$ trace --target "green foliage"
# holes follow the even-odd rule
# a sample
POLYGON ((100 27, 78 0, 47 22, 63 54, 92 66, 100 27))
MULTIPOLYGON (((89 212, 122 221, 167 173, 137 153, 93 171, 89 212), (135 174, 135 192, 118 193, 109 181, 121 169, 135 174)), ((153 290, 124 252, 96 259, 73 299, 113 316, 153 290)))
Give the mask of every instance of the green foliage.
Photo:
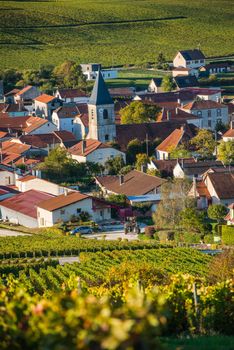
POLYGON ((136 155, 136 165, 135 165, 137 170, 141 171, 143 165, 144 166, 146 167, 149 161, 149 157, 144 153, 140 153, 136 155))
POLYGON ((228 210, 225 205, 219 204, 212 204, 214 205, 210 205, 207 212, 209 217, 210 218, 218 221, 219 223, 223 221, 224 218, 227 214, 228 210))
POLYGON ((161 108, 154 105, 144 104, 143 102, 139 101, 134 101, 124 108, 120 110, 121 119, 121 123, 124 124, 137 124, 147 122, 155 121, 157 116, 161 109, 161 108))
POLYGON ((234 163, 234 141, 232 140, 230 141, 225 142, 223 141, 221 142, 218 147, 218 160, 222 161, 225 165, 228 165, 234 163))
POLYGON ((226 245, 234 245, 234 226, 230 226, 224 225, 222 227, 222 243, 226 245))
POLYGON ((124 166, 125 164, 123 159, 122 156, 117 156, 115 157, 110 159, 106 161, 105 166, 106 169, 109 175, 115 175, 119 174, 121 170, 124 166))
POLYGON ((225 249, 222 253, 215 256, 209 264, 208 273, 208 274, 207 278, 209 282, 213 284, 218 282, 222 282, 229 279, 232 279, 234 274, 234 251, 231 249, 225 249))
POLYGON ((70 88, 86 87, 86 79, 82 72, 81 66, 77 63, 76 62, 67 60, 60 65, 54 68, 54 69, 53 73, 56 79, 57 83, 59 87, 70 88))
POLYGON ((165 92, 169 92, 175 89, 175 84, 173 80, 173 77, 170 75, 166 75, 163 77, 162 86, 162 87, 165 92))
POLYGON ((184 146, 186 145, 179 145, 178 147, 170 152, 170 159, 186 158, 190 158, 191 156, 191 152, 184 146))
POLYGON ((166 61, 164 54, 161 52, 159 52, 156 62, 156 64, 157 68, 161 69, 162 68, 166 61))
POLYGON ((185 208, 180 214, 180 226, 186 230, 193 233, 204 234, 205 230, 204 221, 204 213, 200 212, 195 208, 191 207, 193 208, 185 208))
POLYGON ((197 153, 198 153, 203 157, 207 158, 212 157, 213 154, 215 149, 215 144, 216 144, 211 131, 204 129, 200 129, 198 133, 191 141, 191 146, 192 144, 195 148, 197 153))
POLYGON ((105 199, 108 201, 112 203, 116 203, 117 205, 124 206, 126 205, 127 199, 126 195, 122 194, 111 194, 105 199))
POLYGON ((142 146, 141 142, 137 139, 134 139, 130 141, 127 146, 127 162, 131 164, 133 164, 134 163, 136 159, 136 155, 142 152, 142 146))

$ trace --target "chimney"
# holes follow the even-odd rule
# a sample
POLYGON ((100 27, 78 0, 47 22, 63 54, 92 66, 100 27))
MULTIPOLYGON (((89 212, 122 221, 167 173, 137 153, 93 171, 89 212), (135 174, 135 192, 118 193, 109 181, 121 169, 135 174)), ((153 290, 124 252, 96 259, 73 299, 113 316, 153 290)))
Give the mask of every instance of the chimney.
POLYGON ((124 184, 124 175, 119 175, 119 183, 120 185, 124 184))
POLYGON ((86 153, 85 152, 86 146, 86 140, 82 140, 81 145, 82 150, 82 154, 86 153))
POLYGON ((178 97, 177 102, 180 106, 181 104, 181 99, 179 98, 178 97))
POLYGON ((66 188, 64 188, 64 195, 67 196, 68 194, 68 189, 66 188))

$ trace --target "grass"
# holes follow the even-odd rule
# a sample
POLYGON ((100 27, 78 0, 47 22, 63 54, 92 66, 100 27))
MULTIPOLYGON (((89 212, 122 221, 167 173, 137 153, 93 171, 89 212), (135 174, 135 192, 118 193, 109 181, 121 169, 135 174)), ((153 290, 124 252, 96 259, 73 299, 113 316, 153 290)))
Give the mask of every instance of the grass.
POLYGON ((27 1, 0 1, 0 54, 1 68, 16 67, 20 69, 25 68, 36 68, 41 64, 58 64, 67 59, 71 59, 81 62, 96 61, 108 66, 130 63, 136 64, 149 61, 153 63, 160 50, 164 52, 168 59, 172 59, 178 49, 195 48, 200 44, 202 49, 207 56, 232 55, 234 45, 233 41, 234 35, 233 19, 229 0, 212 0, 212 6, 210 0, 200 0, 188 2, 187 0, 147 0, 143 1, 133 0, 120 1, 116 0, 66 0, 27 1), (129 20, 138 20, 138 23, 128 23, 129 20), (90 22, 103 22, 100 24, 90 24, 90 22))
POLYGON ((188 338, 176 339, 170 338, 172 339, 166 339, 162 338, 162 342, 165 346, 165 350, 233 350, 234 348, 234 337, 222 336, 203 336, 205 337, 188 338))

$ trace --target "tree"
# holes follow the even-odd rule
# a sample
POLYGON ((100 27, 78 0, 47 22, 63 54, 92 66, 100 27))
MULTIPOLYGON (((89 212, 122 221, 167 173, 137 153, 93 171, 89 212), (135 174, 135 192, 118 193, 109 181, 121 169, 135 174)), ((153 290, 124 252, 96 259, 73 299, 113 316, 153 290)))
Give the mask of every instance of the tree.
POLYGON ((147 166, 147 165, 149 162, 149 157, 144 153, 140 153, 136 155, 136 169, 140 171, 141 171, 142 167, 143 166, 147 166))
POLYGON ((53 73, 56 78, 57 84, 60 87, 68 88, 72 88, 85 87, 86 85, 86 79, 82 72, 81 66, 77 63, 76 62, 67 60, 68 61, 66 61, 60 65, 55 67, 53 73))
POLYGON ((108 201, 112 203, 116 203, 117 205, 124 206, 126 205, 127 199, 126 195, 122 194, 111 194, 106 198, 107 200, 108 201))
POLYGON ((173 80, 173 77, 170 75, 165 75, 163 78, 162 83, 162 87, 165 92, 169 92, 175 89, 175 84, 173 80))
POLYGON ((218 120, 215 127, 216 132, 220 132, 222 133, 226 132, 228 128, 227 127, 221 120, 218 120))
POLYGON ((156 62, 156 64, 157 68, 161 69, 163 65, 166 61, 164 54, 161 52, 159 52, 156 62))
POLYGON ((153 176, 161 177, 161 174, 159 170, 157 169, 152 169, 154 168, 149 169, 149 167, 147 170, 147 174, 153 176))
POLYGON ((117 156, 115 157, 110 159, 106 161, 105 166, 106 169, 109 175, 115 175, 119 174, 121 169, 123 168, 125 164, 123 159, 122 156, 117 156))
POLYGON ((224 205, 220 204, 212 204, 214 205, 210 205, 208 209, 208 215, 210 219, 216 220, 220 223, 222 222, 224 218, 227 214, 228 210, 227 209, 224 205))
POLYGON ((134 101, 124 108, 123 107, 120 111, 121 119, 121 123, 124 124, 137 124, 147 122, 156 121, 156 118, 161 109, 161 108, 155 105, 150 105, 142 103, 144 102, 138 101, 134 101))
POLYGON ((211 131, 204 129, 200 129, 198 133, 190 142, 195 148, 198 154, 199 153, 202 157, 207 158, 212 157, 212 156, 214 152, 216 143, 213 137, 213 135, 211 131))
POLYGON ((189 158, 191 157, 191 153, 187 148, 186 150, 185 145, 180 145, 171 152, 170 153, 170 159, 185 158, 189 158))
POLYGON ((153 219, 155 224, 158 228, 175 228, 179 224, 180 220, 179 216, 180 212, 186 208, 194 207, 194 200, 187 196, 188 191, 191 185, 189 181, 184 179, 174 179, 176 180, 165 182, 161 187, 161 201, 157 207, 156 211, 153 215, 153 219))
POLYGON ((22 73, 14 69, 7 69, 0 71, 0 80, 3 80, 4 84, 5 93, 11 90, 15 87, 17 82, 22 79, 22 73))
POLYGON ((142 153, 142 146, 141 142, 137 139, 134 139, 130 141, 127 146, 127 155, 126 153, 127 158, 127 162, 131 164, 133 164, 134 163, 136 159, 136 155, 139 153, 142 153))
POLYGON ((219 144, 218 149, 218 160, 222 161, 225 165, 229 165, 233 163, 234 163, 234 141, 232 140, 226 142, 224 141, 223 141, 219 144))
POLYGON ((204 215, 203 213, 198 211, 196 208, 192 207, 193 208, 185 208, 180 214, 180 226, 189 232, 194 233, 204 234, 205 230, 204 221, 204 215))

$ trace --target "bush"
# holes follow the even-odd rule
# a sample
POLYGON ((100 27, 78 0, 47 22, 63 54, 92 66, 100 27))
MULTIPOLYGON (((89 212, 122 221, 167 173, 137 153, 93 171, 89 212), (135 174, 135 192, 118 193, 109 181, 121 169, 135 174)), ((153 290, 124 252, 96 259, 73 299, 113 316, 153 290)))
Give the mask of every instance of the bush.
POLYGON ((212 234, 208 234, 204 236, 204 242, 210 244, 214 243, 214 238, 212 234))
POLYGON ((222 225, 222 243, 228 245, 234 245, 234 226, 232 226, 222 225))
POLYGON ((157 235, 160 241, 164 242, 167 241, 171 241, 175 239, 175 232, 174 232, 170 230, 161 230, 163 231, 159 231, 158 230, 157 235))
POLYGON ((145 227, 145 235, 152 238, 154 236, 155 232, 155 227, 153 226, 149 226, 145 227))

